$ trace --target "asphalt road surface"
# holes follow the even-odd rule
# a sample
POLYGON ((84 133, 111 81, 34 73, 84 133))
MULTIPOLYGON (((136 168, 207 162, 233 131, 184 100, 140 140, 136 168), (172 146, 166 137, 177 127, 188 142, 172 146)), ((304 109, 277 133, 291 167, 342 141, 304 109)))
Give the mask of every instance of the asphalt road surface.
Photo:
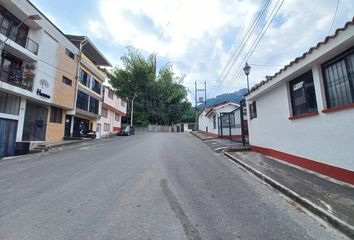
POLYGON ((186 133, 166 133, 146 134, 138 134, 127 137, 117 137, 107 140, 99 140, 73 147, 69 147, 49 152, 0 161, 0 240, 8 240, 99 239, 162 239, 191 240, 214 239, 346 239, 343 235, 314 217, 304 212, 301 208, 224 157, 215 153, 200 140, 186 133))

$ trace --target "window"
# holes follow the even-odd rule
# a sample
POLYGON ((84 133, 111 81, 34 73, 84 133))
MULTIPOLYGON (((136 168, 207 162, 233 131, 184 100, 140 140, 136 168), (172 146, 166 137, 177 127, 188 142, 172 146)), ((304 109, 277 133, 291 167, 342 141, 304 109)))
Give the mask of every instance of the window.
POLYGON ((95 98, 90 96, 90 101, 89 112, 96 114, 98 114, 99 102, 100 101, 95 98))
POLYGON ((90 75, 87 74, 84 70, 80 69, 79 74, 79 79, 80 83, 81 83, 86 86, 89 86, 90 84, 90 75))
POLYGON ((62 78, 62 82, 70 86, 72 86, 72 80, 68 79, 67 77, 63 76, 62 78))
POLYGON ((53 107, 51 107, 50 118, 50 122, 54 123, 58 123, 61 124, 62 122, 63 110, 59 108, 51 106, 53 107))
POLYGON ((106 108, 102 108, 101 115, 102 117, 107 118, 108 113, 107 115, 107 109, 106 108))
POLYGON ((213 129, 216 129, 216 115, 214 115, 213 118, 213 129))
POLYGON ((121 105, 122 107, 126 107, 126 102, 123 100, 121 100, 121 105))
POLYGON ((232 113, 223 113, 221 117, 221 120, 222 128, 235 127, 235 121, 234 114, 232 113))
POLYGON ((99 82, 93 78, 92 79, 92 90, 99 94, 101 94, 101 83, 99 82))
POLYGON ((18 115, 19 113, 20 104, 21 98, 14 95, 3 92, 0 91, 0 112, 2 113, 14 115, 18 115))
POLYGON ((301 114, 309 113, 317 111, 317 107, 316 98, 313 80, 312 71, 308 71, 308 72, 293 80, 289 82, 292 108, 293 117, 294 116, 301 114))
POLYGON ((81 91, 79 90, 78 90, 76 106, 77 106, 77 108, 87 111, 88 111, 88 102, 89 96, 81 91))
POLYGON ((326 93, 327 105, 328 108, 331 108, 350 104, 354 103, 354 48, 352 48, 339 55, 333 59, 323 64, 322 63, 322 68, 326 93))
POLYGON ((119 122, 120 120, 120 115, 116 113, 115 114, 115 120, 119 122))
POLYGON ((108 89, 108 97, 111 99, 113 99, 114 95, 114 92, 110 89, 108 89))
POLYGON ((256 101, 253 101, 253 102, 249 104, 250 119, 257 118, 257 112, 256 105, 256 101))
POLYGON ((110 124, 104 123, 104 131, 110 131, 110 124))
POLYGON ((72 53, 69 49, 65 49, 65 54, 71 58, 74 59, 75 57, 74 53, 72 53))

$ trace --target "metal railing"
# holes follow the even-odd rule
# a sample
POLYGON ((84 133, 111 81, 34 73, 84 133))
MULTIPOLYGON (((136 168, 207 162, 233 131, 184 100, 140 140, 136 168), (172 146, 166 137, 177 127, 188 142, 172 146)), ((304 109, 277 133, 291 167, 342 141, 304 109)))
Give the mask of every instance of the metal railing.
MULTIPOLYGON (((31 52, 36 55, 38 55, 38 51, 39 47, 38 43, 33 40, 27 36, 19 37, 18 27, 12 26, 8 28, 10 29, 1 29, 1 33, 6 36, 7 39, 6 38, 5 43, 8 38, 9 39, 13 41, 24 48, 25 48, 31 52)), ((2 17, 0 17, 0 26, 2 26, 4 20, 5 21, 9 24, 8 20, 2 17)))
POLYGON ((18 87, 22 88, 26 90, 32 91, 33 82, 33 78, 34 74, 32 73, 28 73, 28 70, 23 68, 10 68, 2 66, 0 66, 0 81, 2 81, 18 87))

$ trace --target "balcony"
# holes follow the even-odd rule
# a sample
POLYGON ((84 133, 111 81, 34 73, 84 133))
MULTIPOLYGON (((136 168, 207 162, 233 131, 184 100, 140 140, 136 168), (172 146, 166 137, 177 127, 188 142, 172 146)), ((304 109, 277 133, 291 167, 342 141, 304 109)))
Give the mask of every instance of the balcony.
POLYGON ((0 66, 0 81, 6 82, 7 83, 24 89, 29 91, 33 91, 32 90, 34 75, 34 65, 28 63, 25 67, 21 68, 13 68, 4 66, 0 66))
POLYGON ((10 20, 2 17, 0 17, 0 33, 4 35, 6 37, 5 42, 5 43, 9 40, 11 40, 36 55, 38 55, 38 51, 39 47, 38 43, 33 40, 27 36, 28 34, 28 27, 27 27, 23 25, 19 28, 19 26, 17 26, 11 25, 10 20))

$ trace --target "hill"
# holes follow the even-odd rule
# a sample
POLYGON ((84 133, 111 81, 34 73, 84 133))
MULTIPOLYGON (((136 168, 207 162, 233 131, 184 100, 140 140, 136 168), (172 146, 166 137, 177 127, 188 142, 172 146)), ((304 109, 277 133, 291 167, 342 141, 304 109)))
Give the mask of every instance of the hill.
MULTIPOLYGON (((237 103, 238 103, 244 98, 244 94, 247 93, 247 89, 245 88, 243 88, 236 92, 228 94, 222 94, 215 97, 216 98, 207 99, 207 106, 211 106, 227 101, 231 101, 237 103)), ((198 105, 198 109, 201 110, 204 108, 204 103, 198 105)))

